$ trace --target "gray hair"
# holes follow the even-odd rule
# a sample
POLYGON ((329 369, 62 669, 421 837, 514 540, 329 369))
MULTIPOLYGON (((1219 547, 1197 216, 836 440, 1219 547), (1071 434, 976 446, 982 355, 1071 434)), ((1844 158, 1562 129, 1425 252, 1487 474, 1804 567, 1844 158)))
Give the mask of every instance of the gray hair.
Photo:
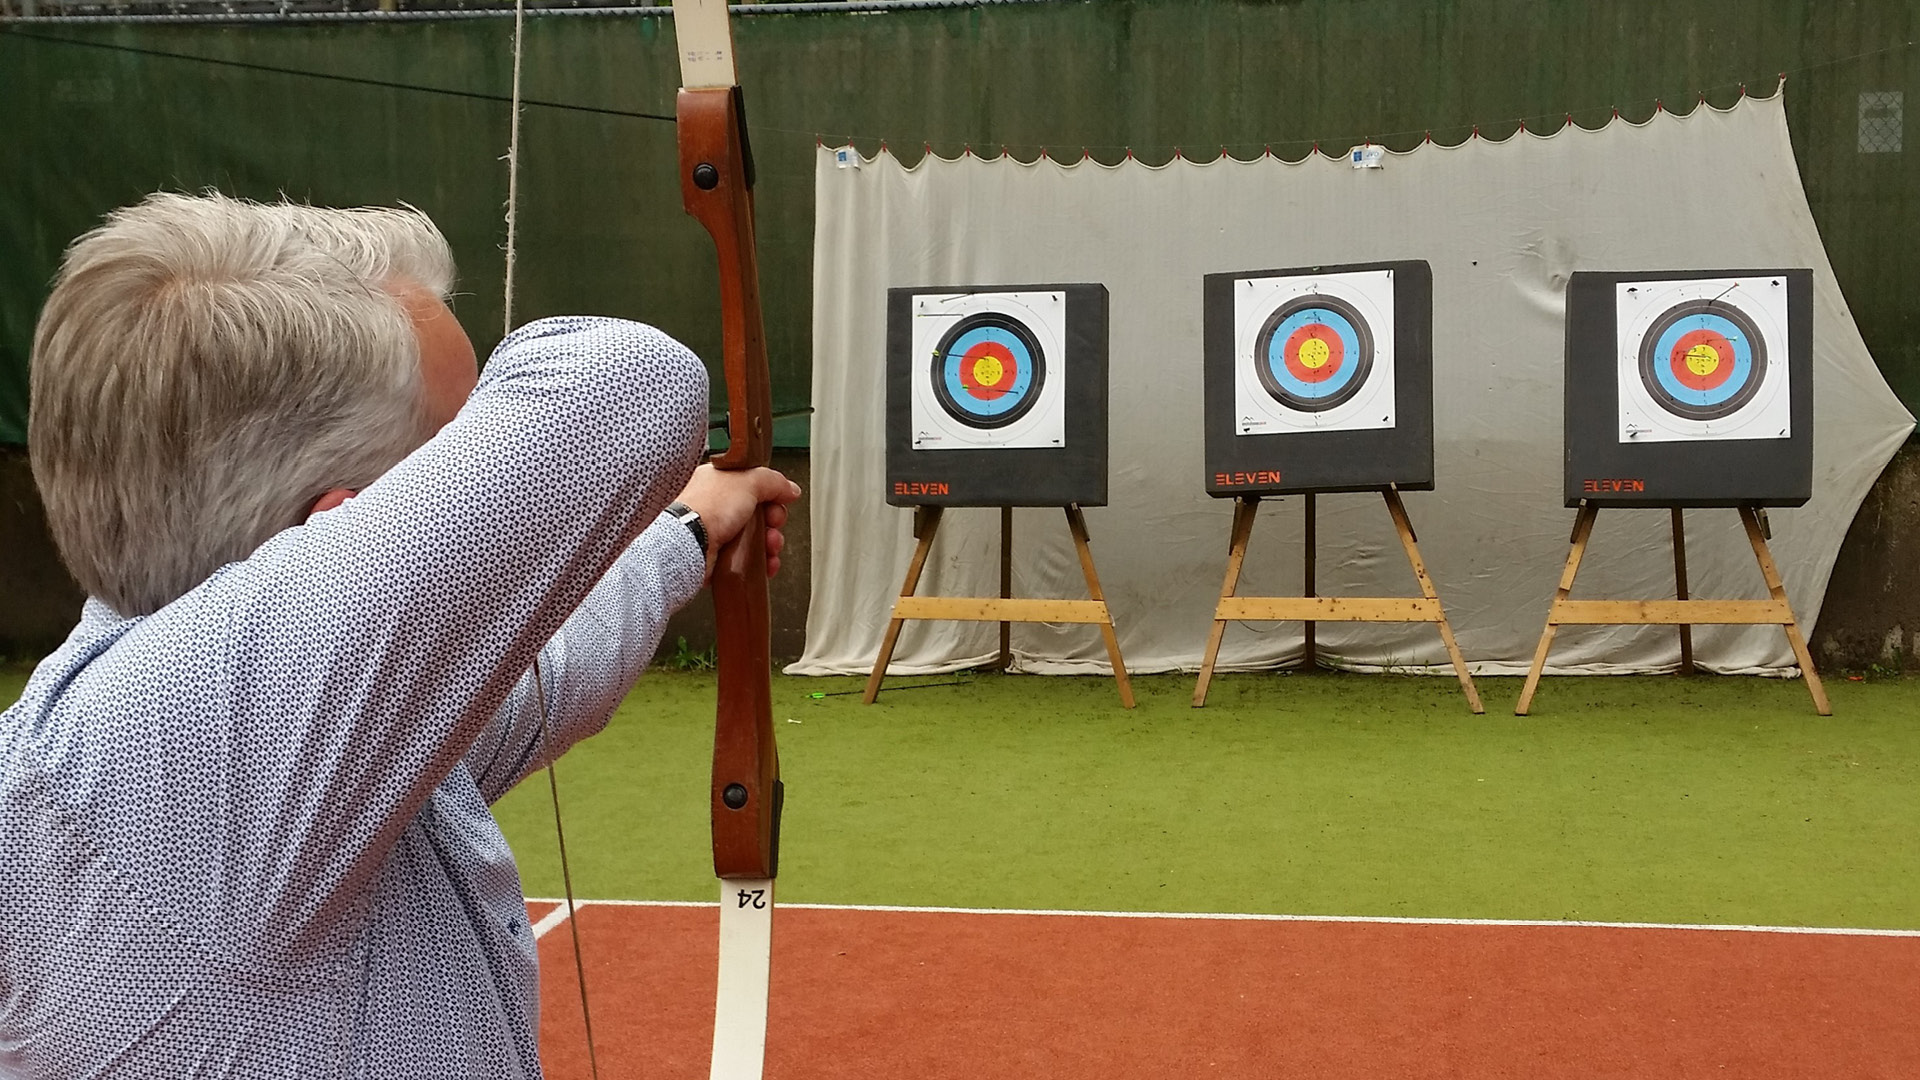
POLYGON ((150 614, 198 585, 224 564, 244 559, 273 534, 302 521, 315 498, 334 488, 361 489, 428 438, 418 340, 394 287, 410 282, 446 298, 454 285, 452 250, 431 220, 413 208, 332 209, 163 193, 117 211, 69 246, 36 330, 31 361, 29 439, 32 467, 62 559, 81 586, 125 616, 150 614))

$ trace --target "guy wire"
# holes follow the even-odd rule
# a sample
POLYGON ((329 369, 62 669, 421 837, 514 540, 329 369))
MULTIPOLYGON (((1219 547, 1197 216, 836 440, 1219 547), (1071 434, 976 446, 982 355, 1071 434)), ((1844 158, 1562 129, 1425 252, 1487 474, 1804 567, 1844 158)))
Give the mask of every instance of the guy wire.
MULTIPOLYGON (((555 763, 547 751, 551 718, 539 654, 536 650, 531 668, 539 711, 538 750, 546 765, 567 914, 566 920, 571 937, 591 1076, 598 1080, 597 1051, 593 1033, 575 897, 565 839, 555 763)), ((505 242, 503 301, 503 339, 513 330, 513 310, 517 247, 517 210, 524 18, 524 0, 516 0, 513 36, 509 140, 505 157, 508 168, 508 189, 505 210, 506 237, 505 242)))

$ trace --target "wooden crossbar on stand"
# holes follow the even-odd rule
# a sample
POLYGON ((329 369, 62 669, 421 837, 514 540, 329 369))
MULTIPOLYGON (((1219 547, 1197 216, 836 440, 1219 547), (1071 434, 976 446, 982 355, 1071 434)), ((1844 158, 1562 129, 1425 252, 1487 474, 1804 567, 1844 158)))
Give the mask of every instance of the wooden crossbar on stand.
POLYGON ((1316 664, 1315 622, 1426 622, 1436 624, 1472 713, 1485 711, 1417 545, 1417 539, 1396 486, 1388 486, 1380 490, 1422 593, 1420 597, 1324 597, 1315 595, 1316 506, 1314 493, 1305 493, 1305 548, 1303 597, 1242 597, 1235 595, 1259 502, 1258 495, 1237 499, 1226 573, 1211 632, 1192 702, 1194 707, 1204 707, 1227 624, 1232 621, 1299 621, 1305 623, 1304 667, 1316 664))
POLYGON ((1688 598, 1682 509, 1670 508, 1676 580, 1676 600, 1570 600, 1568 596, 1589 541, 1600 506, 1582 500, 1570 540, 1570 552, 1524 687, 1515 708, 1516 715, 1528 715, 1557 629, 1561 625, 1675 625, 1680 629, 1681 671, 1690 675, 1694 669, 1691 630, 1692 625, 1780 625, 1784 630, 1819 715, 1831 716, 1831 708, 1803 635, 1790 607, 1784 585, 1768 546, 1768 531, 1757 508, 1745 505, 1737 508, 1770 596, 1768 600, 1708 600, 1688 598))
POLYGON ((917 544, 880 651, 865 690, 864 702, 871 705, 877 698, 904 622, 911 619, 1000 622, 1000 666, 1004 669, 1011 663, 1010 628, 1012 622, 1074 623, 1100 626, 1123 707, 1134 708, 1135 701, 1109 611, 1098 580, 1082 511, 1078 505, 1068 505, 1064 510, 1091 598, 1084 600, 1011 597, 1011 508, 1002 508, 1001 597, 944 597, 915 595, 944 507, 916 506, 914 533, 917 544))

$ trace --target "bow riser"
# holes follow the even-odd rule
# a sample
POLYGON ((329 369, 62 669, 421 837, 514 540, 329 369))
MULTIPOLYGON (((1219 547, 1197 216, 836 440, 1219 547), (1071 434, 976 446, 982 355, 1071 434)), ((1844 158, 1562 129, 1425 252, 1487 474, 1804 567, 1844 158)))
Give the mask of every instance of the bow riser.
MULTIPOLYGON (((718 554, 712 584, 716 614, 719 693, 711 799, 715 873, 722 879, 769 879, 775 876, 781 796, 771 712, 770 612, 766 573, 764 510, 759 509, 737 539, 718 554)), ((676 104, 684 207, 710 232, 717 250, 722 313, 723 367, 728 403, 729 448, 712 460, 717 469, 740 470, 771 463, 771 394, 758 289, 751 182, 737 87, 680 90, 676 104)))
POLYGON ((752 169, 741 124, 742 110, 737 87, 679 90, 676 110, 683 202, 687 211, 707 229, 716 244, 722 313, 723 368, 728 396, 729 447, 712 462, 720 469, 743 469, 770 464, 772 398, 759 293, 751 185, 752 169))

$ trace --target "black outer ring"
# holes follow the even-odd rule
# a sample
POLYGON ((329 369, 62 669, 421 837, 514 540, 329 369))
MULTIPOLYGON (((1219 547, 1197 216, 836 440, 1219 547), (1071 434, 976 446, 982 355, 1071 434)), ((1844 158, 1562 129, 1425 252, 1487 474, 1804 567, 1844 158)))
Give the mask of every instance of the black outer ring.
POLYGON ((1264 323, 1255 341, 1253 360, 1256 373, 1262 385, 1270 395, 1289 408, 1309 412, 1319 412, 1332 409, 1350 400, 1365 386, 1373 365, 1374 343, 1370 325, 1350 303, 1335 297, 1319 294, 1312 294, 1294 299, 1273 312, 1264 323), (1279 326, 1298 311, 1311 307, 1328 308, 1345 317, 1353 327, 1360 346, 1355 370, 1343 391, 1325 398, 1303 399, 1286 390, 1271 373, 1269 361, 1272 339, 1279 326))
POLYGON ((1649 394, 1659 406, 1680 417, 1698 420, 1722 419, 1736 412, 1752 400, 1764 381, 1767 364, 1766 346, 1758 327, 1749 315, 1737 307, 1708 300, 1696 300, 1673 306, 1661 314, 1650 326, 1642 338, 1639 361, 1640 377, 1649 394), (1749 341, 1751 352, 1750 374, 1746 384, 1727 400, 1713 405, 1697 406, 1675 400, 1660 384, 1653 365, 1668 360, 1653 356, 1659 340, 1669 328, 1682 319, 1698 314, 1714 314, 1733 322, 1749 341))
POLYGON ((1000 312, 985 312, 968 316, 960 320, 943 335, 933 353, 930 375, 935 398, 949 416, 968 426, 980 429, 995 429, 1007 426, 1027 415, 1039 400, 1046 374, 1047 360, 1035 336, 1025 323, 1014 317, 1000 312), (951 398, 945 383, 944 369, 948 352, 962 335, 983 327, 1003 329, 1019 339, 1033 361, 1031 381, 1024 399, 1012 409, 996 416, 985 417, 967 410, 951 398))

